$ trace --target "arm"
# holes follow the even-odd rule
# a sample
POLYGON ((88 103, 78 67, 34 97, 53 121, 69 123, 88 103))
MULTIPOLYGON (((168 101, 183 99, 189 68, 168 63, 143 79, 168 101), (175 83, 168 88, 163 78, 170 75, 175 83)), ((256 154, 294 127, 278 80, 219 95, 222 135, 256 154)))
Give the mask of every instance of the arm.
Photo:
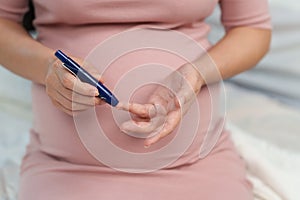
MULTIPOLYGON (((98 96, 98 90, 89 84, 80 82, 81 83, 76 82, 76 78, 63 68, 62 63, 54 57, 54 50, 48 48, 32 38, 28 34, 21 25, 13 21, 0 18, 0 28, 1 32, 0 37, 0 64, 4 66, 9 70, 25 78, 37 83, 45 85, 47 93, 53 103, 57 108, 70 115, 76 114, 76 113, 87 109, 95 105, 104 104, 100 99, 94 96, 98 96)), ((99 73, 93 67, 86 67, 86 69, 96 77, 100 79, 99 73)))
POLYGON ((49 64, 54 61, 54 57, 52 56, 54 51, 44 46, 30 37, 30 35, 25 31, 21 25, 16 22, 9 20, 4 19, 0 19, 0 28, 1 32, 0 37, 0 64, 4 66, 9 70, 25 78, 41 84, 45 84, 45 80, 48 69, 49 64))
MULTIPOLYGON (((271 31, 267 29, 261 29, 249 27, 238 27, 230 30, 227 33, 221 40, 208 51, 209 55, 216 65, 217 69, 220 73, 222 79, 226 79, 231 77, 242 72, 251 68, 266 54, 268 50, 270 45, 271 35, 271 31)), ((194 63, 195 67, 201 72, 202 78, 199 77, 202 84, 203 85, 206 79, 207 84, 217 81, 220 77, 215 73, 214 66, 212 66, 211 62, 207 60, 207 57, 197 59, 194 63)))
POLYGON ((184 114, 188 111, 190 106, 194 100, 194 96, 200 92, 202 86, 228 78, 248 69, 254 66, 265 54, 268 50, 270 42, 271 33, 269 30, 246 27, 240 27, 232 29, 214 46, 207 52, 209 56, 205 55, 201 56, 192 63, 188 63, 180 67, 176 72, 171 74, 168 78, 175 82, 182 83, 178 90, 171 85, 167 86, 176 92, 176 96, 170 96, 169 90, 164 87, 159 87, 151 96, 148 104, 143 105, 135 103, 122 105, 121 109, 132 112, 142 119, 136 118, 137 122, 130 121, 123 123, 121 127, 122 131, 127 132, 143 133, 150 134, 159 128, 160 132, 154 136, 146 139, 144 144, 147 148, 172 132, 176 128, 184 114), (149 122, 144 122, 147 117, 149 122))

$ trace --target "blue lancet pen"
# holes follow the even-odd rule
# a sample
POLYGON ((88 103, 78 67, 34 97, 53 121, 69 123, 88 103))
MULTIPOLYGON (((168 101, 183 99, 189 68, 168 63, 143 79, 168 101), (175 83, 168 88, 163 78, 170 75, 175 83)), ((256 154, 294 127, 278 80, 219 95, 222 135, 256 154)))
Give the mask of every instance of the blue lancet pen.
POLYGON ((87 83, 97 88, 99 92, 99 96, 98 97, 105 101, 107 103, 114 107, 119 103, 118 99, 113 95, 111 91, 107 88, 100 82, 85 70, 77 63, 61 51, 57 50, 54 55, 62 62, 64 67, 73 74, 77 77, 83 82, 87 83))

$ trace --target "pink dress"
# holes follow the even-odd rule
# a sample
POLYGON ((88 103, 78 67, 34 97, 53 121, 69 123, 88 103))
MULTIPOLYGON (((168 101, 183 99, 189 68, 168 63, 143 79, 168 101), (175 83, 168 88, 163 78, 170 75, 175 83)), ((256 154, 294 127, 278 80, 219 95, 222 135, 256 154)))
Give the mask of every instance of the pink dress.
MULTIPOLYGON (((210 108, 208 88, 203 88, 197 98, 201 109, 201 122, 194 140, 185 153, 173 163, 150 173, 129 173, 112 169, 104 163, 99 162, 85 147, 79 137, 73 119, 53 106, 42 85, 32 83, 32 94, 34 121, 30 134, 31 139, 22 163, 19 200, 66 200, 99 199, 114 200, 118 199, 133 200, 164 200, 168 199, 177 200, 197 200, 201 199, 214 200, 248 200, 253 199, 250 186, 245 176, 245 166, 235 149, 228 132, 224 129, 218 142, 210 154, 203 159, 199 159, 199 150, 204 138, 203 132, 208 129, 210 108)), ((220 3, 222 12, 222 22, 227 30, 237 26, 247 26, 270 29, 270 19, 268 11, 267 0, 185 0, 181 1, 167 0, 156 0, 148 1, 136 0, 132 1, 126 0, 90 0, 86 1, 64 0, 58 1, 34 0, 36 18, 34 22, 38 32, 38 40, 45 45, 53 49, 61 49, 74 56, 84 58, 98 44, 113 35, 131 28, 143 26, 156 27, 165 30, 171 29, 184 33, 206 48, 210 47, 207 37, 210 28, 204 21, 212 12, 217 4, 220 3)), ((103 124, 109 138, 119 146, 134 152, 151 151, 143 149, 142 140, 122 133, 114 123, 109 106, 97 107, 97 115, 99 122, 103 124)), ((112 64, 110 69, 114 76, 107 75, 104 79, 109 87, 113 89, 114 79, 129 71, 133 67, 146 61, 156 62, 173 65, 175 69, 183 64, 182 60, 166 56, 144 56, 149 54, 141 52, 112 64)), ((11 20, 20 21, 27 7, 27 0, 0 0, 0 16, 11 20)), ((118 156, 104 149, 105 153, 111 157, 118 156)), ((163 141, 171 141, 171 136, 163 141)), ((159 145, 152 147, 159 149, 159 145)))

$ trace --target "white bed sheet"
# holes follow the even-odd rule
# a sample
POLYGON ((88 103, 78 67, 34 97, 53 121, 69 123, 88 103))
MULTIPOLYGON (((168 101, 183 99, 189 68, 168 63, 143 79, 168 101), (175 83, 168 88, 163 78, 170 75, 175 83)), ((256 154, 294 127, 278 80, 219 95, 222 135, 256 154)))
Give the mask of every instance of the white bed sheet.
MULTIPOLYGON (((226 84, 227 102, 227 117, 234 140, 240 153, 246 161, 248 169, 250 174, 255 174, 256 178, 264 183, 283 196, 282 200, 300 200, 300 195, 298 189, 300 182, 300 149, 299 145, 300 137, 300 110, 288 106, 260 93, 251 91, 247 89, 241 88, 231 84, 226 84)), ((255 188, 259 189, 263 188, 256 184, 255 188)))

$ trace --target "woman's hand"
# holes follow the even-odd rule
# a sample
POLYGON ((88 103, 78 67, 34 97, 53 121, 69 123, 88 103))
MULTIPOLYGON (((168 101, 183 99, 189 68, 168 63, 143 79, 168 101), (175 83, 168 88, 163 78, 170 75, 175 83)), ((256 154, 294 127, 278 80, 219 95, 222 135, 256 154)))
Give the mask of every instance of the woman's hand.
MULTIPOLYGON (((50 64, 46 77, 45 81, 46 91, 55 106, 62 111, 70 115, 73 115, 79 112, 87 109, 96 105, 99 105, 105 103, 101 100, 102 99, 95 97, 99 95, 97 88, 94 87, 86 83, 83 83, 72 74, 64 68, 61 62, 56 58, 55 61, 50 64)), ((88 66, 84 68, 96 78, 100 81, 100 75, 94 67, 88 66)), ((83 62, 79 59, 73 59, 80 64, 83 62)))
POLYGON ((140 104, 134 103, 124 104, 120 104, 119 108, 123 110, 128 111, 134 114, 134 119, 121 124, 121 130, 124 132, 130 132, 152 135, 146 139, 144 145, 146 148, 155 143, 172 132, 180 122, 183 116, 189 109, 204 83, 199 73, 192 64, 185 64, 167 77, 163 85, 159 86, 150 97, 147 104, 140 104))

